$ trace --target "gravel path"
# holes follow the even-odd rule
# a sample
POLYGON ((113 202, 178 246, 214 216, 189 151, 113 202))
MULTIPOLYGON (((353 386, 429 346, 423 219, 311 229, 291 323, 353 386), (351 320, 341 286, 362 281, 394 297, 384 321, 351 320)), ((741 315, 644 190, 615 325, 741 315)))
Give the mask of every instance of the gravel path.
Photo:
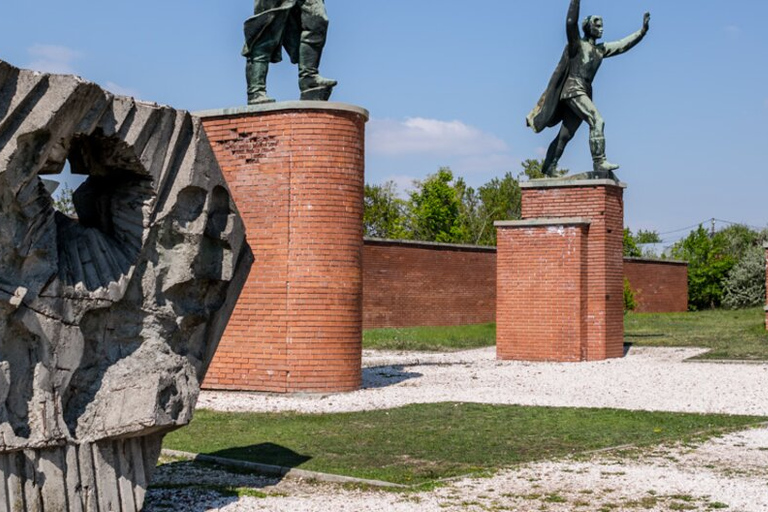
MULTIPOLYGON (((594 456, 530 464, 500 472, 492 478, 459 480, 428 493, 405 493, 353 490, 335 485, 238 475, 182 462, 160 467, 157 481, 169 484, 194 483, 197 487, 150 490, 147 512, 166 510, 197 512, 310 511, 478 511, 511 510, 528 511, 691 510, 768 511, 768 427, 717 438, 698 446, 661 447, 653 451, 605 452, 594 456), (224 484, 250 488, 265 494, 258 497, 224 497, 204 486, 224 484)), ((624 359, 592 363, 570 364, 496 362, 493 348, 450 354, 429 354, 365 352, 364 390, 344 395, 285 396, 203 392, 198 407, 227 411, 292 411, 323 413, 391 408, 413 403, 453 401, 550 406, 597 407, 688 412, 768 415, 768 364, 731 364, 683 362, 703 351, 696 349, 634 348, 624 359)))

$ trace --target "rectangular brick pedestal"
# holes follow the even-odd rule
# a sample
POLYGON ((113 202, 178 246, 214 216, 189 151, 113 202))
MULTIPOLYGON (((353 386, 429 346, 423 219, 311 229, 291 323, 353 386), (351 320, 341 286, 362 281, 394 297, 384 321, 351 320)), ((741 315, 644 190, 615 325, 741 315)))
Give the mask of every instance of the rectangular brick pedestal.
POLYGON ((539 361, 590 361, 623 356, 624 337, 623 318, 623 185, 610 180, 565 181, 561 180, 536 180, 523 184, 522 221, 498 223, 497 288, 497 354, 500 359, 539 361))

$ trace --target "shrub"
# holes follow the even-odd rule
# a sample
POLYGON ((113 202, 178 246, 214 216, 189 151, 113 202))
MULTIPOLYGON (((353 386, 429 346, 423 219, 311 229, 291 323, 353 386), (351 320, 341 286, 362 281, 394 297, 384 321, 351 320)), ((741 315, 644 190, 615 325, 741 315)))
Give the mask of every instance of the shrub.
POLYGON ((628 279, 625 276, 623 287, 623 294, 624 312, 635 311, 638 305, 636 300, 634 291, 632 290, 628 279))
POLYGON ((753 246, 746 250, 743 257, 728 274, 724 286, 724 292, 723 305, 731 309, 747 308, 761 305, 765 302, 766 290, 765 274, 766 270, 765 253, 763 248, 759 246, 753 246))

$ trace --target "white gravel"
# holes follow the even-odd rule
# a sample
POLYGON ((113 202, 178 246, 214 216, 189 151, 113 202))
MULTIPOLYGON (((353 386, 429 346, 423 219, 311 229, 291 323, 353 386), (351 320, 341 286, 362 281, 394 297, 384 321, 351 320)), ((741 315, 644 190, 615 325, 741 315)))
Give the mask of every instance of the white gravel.
MULTIPOLYGON (((159 470, 159 481, 218 485, 222 482, 261 490, 269 497, 225 497, 207 490, 151 490, 147 512, 161 511, 163 499, 173 503, 171 510, 244 512, 257 511, 431 511, 546 510, 555 512, 578 510, 714 510, 727 505, 729 511, 768 511, 768 427, 714 439, 699 446, 677 446, 625 453, 604 452, 590 458, 535 463, 503 471, 490 478, 460 480, 430 492, 413 494, 355 490, 327 484, 232 475, 183 463, 164 466, 159 470)), ((635 348, 623 359, 592 363, 566 364, 496 362, 494 348, 450 354, 428 354, 365 352, 364 390, 350 394, 290 396, 209 392, 202 393, 198 407, 227 411, 293 411, 323 413, 391 408, 409 404, 451 401, 549 406, 592 407, 689 412, 768 415, 768 364, 733 364, 684 362, 703 351, 696 349, 635 348)))
POLYGON ((202 392, 197 407, 222 411, 233 411, 331 413, 393 408, 415 403, 431 403, 451 401, 546 406, 599 407, 640 410, 757 415, 768 415, 768 364, 735 364, 684 362, 705 351, 698 349, 661 348, 632 348, 626 358, 598 362, 569 364, 505 362, 495 360, 495 347, 449 354, 429 354, 366 352, 364 356, 364 390, 348 394, 291 396, 212 392, 202 392))

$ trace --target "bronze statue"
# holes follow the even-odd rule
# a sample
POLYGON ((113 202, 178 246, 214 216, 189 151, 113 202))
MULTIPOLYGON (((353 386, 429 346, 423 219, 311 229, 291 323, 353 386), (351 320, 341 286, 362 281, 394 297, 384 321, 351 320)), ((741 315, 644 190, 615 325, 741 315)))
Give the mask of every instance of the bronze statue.
POLYGON ((299 66, 299 84, 302 100, 328 100, 337 81, 319 76, 319 65, 326 38, 328 23, 324 0, 254 0, 254 15, 245 21, 244 29, 246 42, 241 54, 247 58, 246 71, 248 99, 248 104, 258 104, 275 101, 266 95, 266 81, 269 63, 279 63, 282 59, 282 49, 285 48, 292 62, 299 66))
POLYGON ((547 88, 538 103, 527 117, 527 123, 536 133, 562 122, 559 134, 549 147, 543 167, 544 174, 549 177, 556 176, 558 162, 568 142, 572 139, 582 122, 587 122, 590 128, 589 144, 594 164, 594 171, 597 176, 610 176, 619 166, 607 161, 605 153, 604 120, 592 100, 592 83, 604 58, 619 55, 631 49, 641 41, 649 30, 650 13, 645 14, 642 29, 619 41, 606 43, 597 42, 603 35, 603 19, 598 16, 588 16, 582 23, 584 38, 580 37, 578 23, 580 8, 580 0, 571 0, 566 25, 568 44, 547 88))

